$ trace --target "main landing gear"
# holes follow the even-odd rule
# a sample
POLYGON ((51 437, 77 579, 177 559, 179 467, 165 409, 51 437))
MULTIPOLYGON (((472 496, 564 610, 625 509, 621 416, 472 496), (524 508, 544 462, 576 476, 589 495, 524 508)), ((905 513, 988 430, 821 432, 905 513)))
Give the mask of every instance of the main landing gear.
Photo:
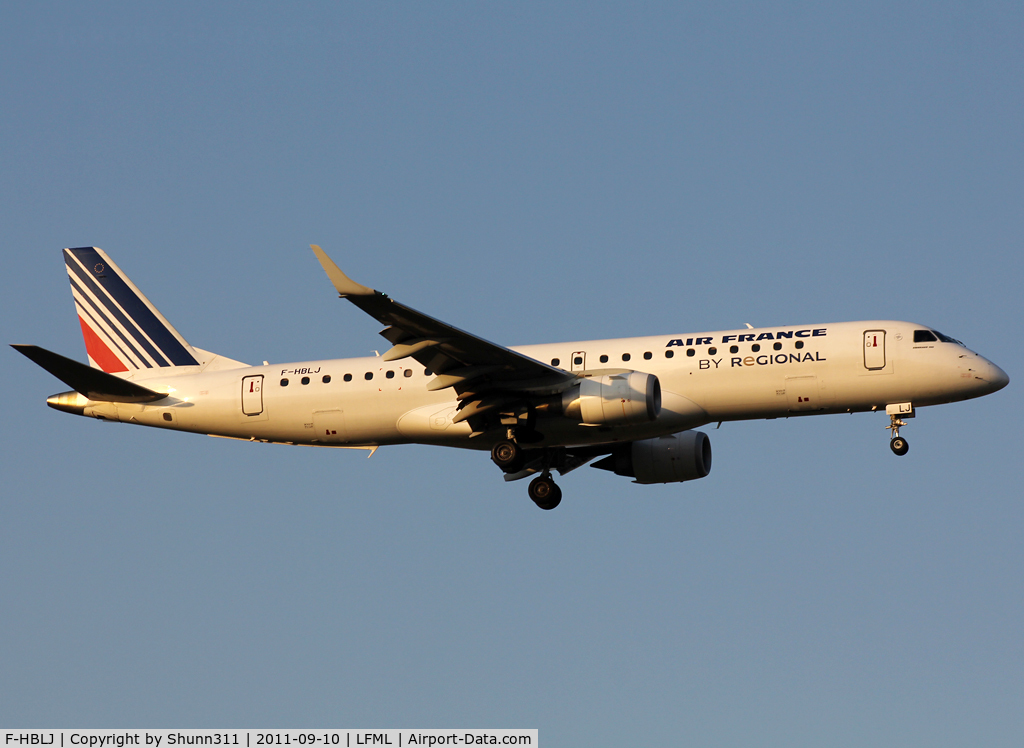
POLYGON ((901 456, 905 455, 909 450, 909 445, 906 439, 900 436, 899 432, 899 428, 907 425, 907 423, 899 418, 897 414, 890 414, 891 424, 885 428, 892 431, 892 437, 890 441, 890 447, 894 454, 901 456))
POLYGON ((509 474, 518 472, 523 469, 525 461, 525 456, 523 451, 518 444, 510 439, 506 439, 495 444, 491 451, 491 459, 502 471, 509 474))
MULTIPOLYGON (((550 473, 550 461, 545 453, 543 472, 531 481, 528 492, 530 497, 541 509, 550 510, 558 506, 562 497, 561 489, 556 485, 550 473)), ((507 474, 515 474, 523 470, 527 460, 525 452, 511 437, 495 444, 491 451, 491 460, 507 474)), ((537 454, 540 450, 535 450, 531 455, 537 454)))
POLYGON ((558 506, 562 498, 562 494, 561 490, 555 483, 549 473, 545 472, 530 483, 528 491, 530 497, 538 507, 544 510, 551 510, 558 506))

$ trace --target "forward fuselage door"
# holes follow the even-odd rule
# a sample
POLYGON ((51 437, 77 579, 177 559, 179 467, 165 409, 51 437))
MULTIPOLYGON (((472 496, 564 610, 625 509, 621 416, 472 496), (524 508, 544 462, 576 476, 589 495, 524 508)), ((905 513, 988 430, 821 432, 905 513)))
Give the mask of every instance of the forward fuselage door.
POLYGON ((869 370, 877 370, 884 369, 886 365, 885 340, 886 330, 868 330, 864 332, 863 346, 864 350, 864 366, 869 370))
POLYGON ((263 411, 263 375, 257 375, 244 377, 242 381, 242 390, 241 397, 243 414, 247 416, 253 416, 260 415, 263 411))
POLYGON ((586 355, 585 351, 576 351, 572 353, 570 361, 571 366, 570 370, 574 372, 586 370, 586 355))

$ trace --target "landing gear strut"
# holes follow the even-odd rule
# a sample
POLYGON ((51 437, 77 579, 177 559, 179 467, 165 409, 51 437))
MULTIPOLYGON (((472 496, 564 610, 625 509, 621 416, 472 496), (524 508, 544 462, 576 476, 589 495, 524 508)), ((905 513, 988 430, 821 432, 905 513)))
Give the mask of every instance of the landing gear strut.
POLYGON ((896 414, 890 414, 891 424, 886 428, 892 432, 892 437, 890 441, 890 447, 894 454, 901 456, 906 455, 909 449, 909 445, 906 439, 900 436, 899 432, 899 428, 907 425, 905 421, 901 420, 896 414))
POLYGON ((530 483, 528 491, 530 498, 536 503, 539 508, 546 510, 551 510, 558 506, 562 497, 562 493, 559 487, 554 482, 549 473, 545 472, 530 483))

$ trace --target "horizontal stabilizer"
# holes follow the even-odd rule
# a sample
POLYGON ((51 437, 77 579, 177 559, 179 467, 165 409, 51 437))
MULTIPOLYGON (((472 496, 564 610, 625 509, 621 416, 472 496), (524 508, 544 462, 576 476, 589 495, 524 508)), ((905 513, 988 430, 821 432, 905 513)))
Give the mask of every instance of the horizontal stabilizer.
POLYGON ((92 400, 112 402, 136 403, 151 402, 166 398, 166 394, 157 392, 34 345, 12 345, 13 348, 78 392, 92 400))

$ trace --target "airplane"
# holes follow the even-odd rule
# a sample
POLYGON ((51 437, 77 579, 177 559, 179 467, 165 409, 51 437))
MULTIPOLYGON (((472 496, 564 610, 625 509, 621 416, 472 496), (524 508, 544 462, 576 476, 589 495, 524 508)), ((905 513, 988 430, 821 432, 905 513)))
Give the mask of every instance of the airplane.
POLYGON ((88 356, 87 365, 31 344, 12 346, 73 389, 47 398, 47 404, 60 411, 93 418, 257 442, 369 450, 370 457, 380 446, 411 443, 486 450, 509 482, 533 476, 527 493, 540 509, 555 509, 563 496, 551 473, 563 475, 586 464, 647 484, 683 482, 708 476, 712 460, 710 438, 696 428, 718 422, 885 410, 889 417, 890 449, 904 456, 910 447, 900 431, 918 408, 980 397, 1002 389, 1010 380, 1003 370, 956 340, 922 324, 884 320, 772 327, 509 347, 498 345, 423 314, 347 277, 318 245, 310 245, 337 293, 381 324, 390 349, 373 357, 315 360, 252 366, 190 345, 101 248, 67 248, 63 253, 88 356))

